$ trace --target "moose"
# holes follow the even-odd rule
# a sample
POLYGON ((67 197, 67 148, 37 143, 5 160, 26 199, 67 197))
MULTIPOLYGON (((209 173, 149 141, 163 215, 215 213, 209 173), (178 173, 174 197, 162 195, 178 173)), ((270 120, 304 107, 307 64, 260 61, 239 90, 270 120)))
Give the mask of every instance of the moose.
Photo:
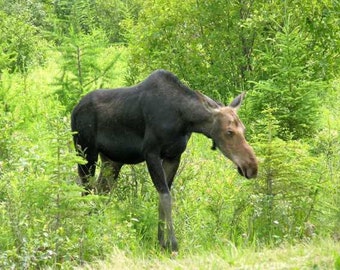
MULTIPOLYGON (((78 173, 85 190, 92 191, 88 180, 95 175, 96 165, 99 155, 104 165, 108 163, 114 179, 117 179, 121 168, 124 164, 137 164, 145 161, 153 183, 159 194, 159 207, 158 240, 161 246, 173 252, 178 252, 178 245, 174 231, 172 215, 172 201, 170 192, 173 181, 180 163, 181 155, 185 151, 189 138, 193 132, 200 133, 211 139, 214 145, 229 159, 235 164, 240 175, 248 179, 257 177, 258 165, 255 153, 244 137, 245 128, 237 115, 237 111, 246 93, 239 94, 227 107, 197 91, 193 91, 185 85, 171 72, 163 70, 156 70, 143 81, 135 86, 115 89, 99 89, 85 95, 75 107, 72 112, 71 121, 74 143, 77 151, 86 158, 87 164, 78 164, 78 173)), ((102 187, 102 192, 109 192, 110 186, 104 183, 100 172, 98 180, 102 187)))

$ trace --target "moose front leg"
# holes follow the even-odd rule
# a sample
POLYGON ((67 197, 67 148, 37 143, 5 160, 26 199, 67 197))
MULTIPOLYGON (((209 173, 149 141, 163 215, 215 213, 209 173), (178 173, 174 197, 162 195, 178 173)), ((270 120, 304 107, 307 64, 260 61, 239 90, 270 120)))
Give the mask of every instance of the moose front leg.
POLYGON ((160 243, 163 248, 168 248, 173 252, 177 252, 178 250, 178 246, 173 226, 172 215, 172 201, 171 197, 170 192, 168 193, 160 193, 159 196, 159 216, 158 235, 158 239, 160 243), (164 227, 165 226, 167 234, 167 239, 168 239, 165 243, 164 227))
MULTIPOLYGON (((172 210, 172 202, 171 196, 167 197, 171 193, 166 193, 164 194, 160 194, 159 203, 159 216, 158 233, 158 237, 159 241, 163 247, 171 246, 172 251, 177 251, 178 249, 177 242, 173 230, 173 224, 171 215, 167 219, 166 212, 171 214, 172 210), (167 227, 168 235, 169 239, 165 243, 164 229, 165 225, 165 220, 169 220, 169 223, 171 223, 171 226, 167 227), (169 231, 172 230, 172 232, 169 231)), ((179 166, 180 160, 180 156, 172 159, 164 159, 162 165, 166 178, 166 182, 170 192, 171 186, 179 166)))
POLYGON ((153 182, 159 194, 159 215, 158 238, 161 246, 164 248, 168 247, 171 251, 175 252, 178 250, 178 246, 173 226, 172 215, 172 204, 170 190, 167 181, 166 175, 162 165, 162 162, 158 155, 152 154, 147 154, 146 160, 147 166, 153 182), (164 227, 166 228, 168 241, 165 241, 164 231, 164 227))

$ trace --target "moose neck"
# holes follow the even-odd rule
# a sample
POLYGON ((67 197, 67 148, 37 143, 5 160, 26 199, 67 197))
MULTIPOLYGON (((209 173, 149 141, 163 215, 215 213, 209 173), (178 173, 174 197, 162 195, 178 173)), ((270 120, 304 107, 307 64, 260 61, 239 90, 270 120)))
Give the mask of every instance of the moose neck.
POLYGON ((213 128, 214 120, 213 116, 211 114, 207 116, 200 115, 203 116, 200 120, 196 115, 197 118, 193 121, 191 123, 191 132, 200 133, 208 137, 208 138, 212 138, 212 132, 213 128))
MULTIPOLYGON (((191 132, 200 133, 210 138, 212 137, 212 132, 214 124, 215 119, 214 114, 214 110, 220 106, 216 102, 210 99, 201 101, 202 97, 200 95, 199 98, 194 100, 185 101, 185 105, 181 107, 184 109, 182 110, 183 114, 182 114, 187 122, 190 123, 189 130, 191 132), (207 100, 209 103, 208 105, 207 100)), ((205 95, 204 98, 208 98, 205 95)))

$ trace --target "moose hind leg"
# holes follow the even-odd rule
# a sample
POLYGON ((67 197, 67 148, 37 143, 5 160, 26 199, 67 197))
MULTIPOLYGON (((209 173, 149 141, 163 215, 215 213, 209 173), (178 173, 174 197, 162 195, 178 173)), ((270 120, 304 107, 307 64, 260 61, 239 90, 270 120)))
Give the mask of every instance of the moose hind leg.
POLYGON ((100 173, 98 179, 98 192, 103 194, 108 193, 112 190, 114 184, 118 178, 120 170, 123 165, 122 163, 115 162, 111 160, 101 153, 100 155, 102 163, 100 170, 100 173))
POLYGON ((80 184, 84 187, 86 191, 82 194, 84 195, 88 195, 92 189, 91 181, 90 180, 95 174, 96 166, 95 162, 88 162, 87 164, 83 165, 78 164, 78 174, 80 178, 80 184))
POLYGON ((81 183, 85 189, 87 191, 83 192, 83 195, 88 195, 91 191, 93 188, 91 182, 91 178, 94 177, 96 169, 96 163, 98 159, 98 153, 95 151, 89 151, 88 148, 85 154, 85 155, 87 162, 86 164, 78 164, 78 174, 80 178, 81 183))

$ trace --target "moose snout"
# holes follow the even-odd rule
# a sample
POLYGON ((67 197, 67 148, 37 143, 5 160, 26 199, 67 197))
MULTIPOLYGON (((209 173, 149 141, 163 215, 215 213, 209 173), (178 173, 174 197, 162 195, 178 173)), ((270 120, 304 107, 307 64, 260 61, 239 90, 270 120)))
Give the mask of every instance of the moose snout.
POLYGON ((235 155, 229 154, 228 151, 223 151, 225 149, 221 148, 221 149, 223 154, 235 164, 240 175, 248 179, 255 178, 257 177, 258 171, 258 162, 253 149, 249 146, 245 148, 244 149, 248 151, 242 151, 241 154, 235 155))
POLYGON ((253 151, 251 147, 250 149, 250 155, 248 155, 248 157, 242 160, 236 160, 236 164, 238 169, 238 172, 247 179, 256 178, 258 173, 258 162, 254 152, 253 151))
POLYGON ((249 166, 243 167, 237 166, 238 171, 240 175, 248 179, 255 178, 257 177, 258 169, 257 163, 251 166, 249 166))

